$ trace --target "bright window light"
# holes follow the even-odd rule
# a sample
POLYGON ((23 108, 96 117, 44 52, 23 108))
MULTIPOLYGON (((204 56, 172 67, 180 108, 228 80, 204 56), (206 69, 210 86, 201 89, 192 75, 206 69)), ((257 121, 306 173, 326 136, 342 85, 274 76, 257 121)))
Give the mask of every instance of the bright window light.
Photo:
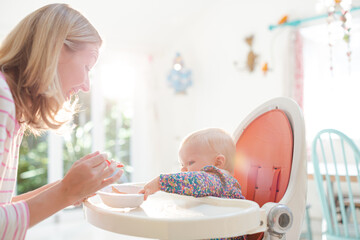
POLYGON ((330 58, 330 52, 327 35, 328 31, 327 25, 320 25, 304 28, 301 32, 303 39, 303 58, 304 80, 304 114, 308 144, 312 141, 317 132, 325 128, 331 128, 339 130, 343 132, 355 140, 360 140, 360 66, 360 21, 354 19, 350 37, 351 61, 349 62, 346 53, 348 50, 348 46, 344 40, 337 41, 332 50, 332 59, 333 71, 330 70, 331 63, 330 58))
POLYGON ((106 98, 110 99, 125 100, 132 99, 134 90, 134 84, 136 80, 137 76, 136 70, 134 66, 126 62, 126 60, 123 61, 119 60, 120 61, 113 62, 109 64, 106 64, 101 67, 101 76, 103 95, 106 98))

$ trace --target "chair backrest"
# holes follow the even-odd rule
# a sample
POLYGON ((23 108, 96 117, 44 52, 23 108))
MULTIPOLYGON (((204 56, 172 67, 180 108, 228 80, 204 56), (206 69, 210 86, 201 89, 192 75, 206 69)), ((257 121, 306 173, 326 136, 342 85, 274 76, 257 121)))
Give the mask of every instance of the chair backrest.
MULTIPOLYGON (((235 176, 241 184, 243 194, 247 200, 251 200, 255 201, 261 206, 268 202, 279 202, 285 193, 289 182, 293 151, 293 136, 291 126, 285 113, 278 109, 274 109, 260 115, 248 125, 236 143, 238 156, 237 161, 245 161, 250 165, 246 168, 235 169, 235 176), (243 169, 247 169, 246 173, 243 169), (251 160, 244 160, 248 158, 251 160)), ((243 162, 236 166, 246 165, 243 162)))
POLYGON ((314 172, 316 183, 322 204, 323 216, 326 222, 326 233, 328 236, 337 237, 337 239, 360 239, 359 221, 356 216, 354 198, 354 190, 360 192, 360 174, 359 170, 360 166, 360 154, 359 150, 352 140, 342 132, 332 129, 324 129, 318 133, 314 139, 312 147, 312 159, 314 166, 314 172), (341 219, 341 224, 339 221, 339 214, 341 219), (337 210, 337 209, 340 209, 340 215, 337 210))
MULTIPOLYGON (((273 99, 263 104, 247 116, 234 133, 234 138, 236 142, 237 156, 234 175, 242 187, 242 191, 246 199, 255 201, 261 206, 268 202, 273 202, 285 204, 292 210, 294 218, 293 226, 286 235, 287 239, 299 239, 301 227, 306 205, 306 163, 305 144, 304 121, 301 111, 297 103, 289 98, 282 97, 273 99)), ((250 236, 249 239, 261 239, 262 236, 257 235, 255 236, 250 236)))

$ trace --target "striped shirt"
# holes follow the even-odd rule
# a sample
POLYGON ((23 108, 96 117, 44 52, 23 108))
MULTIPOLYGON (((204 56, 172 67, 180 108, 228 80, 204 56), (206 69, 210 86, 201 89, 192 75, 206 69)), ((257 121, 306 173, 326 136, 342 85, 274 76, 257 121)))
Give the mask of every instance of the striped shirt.
POLYGON ((7 84, 4 76, 0 71, 0 163, 0 240, 11 239, 11 240, 24 239, 29 225, 29 213, 28 206, 25 201, 15 202, 11 202, 15 190, 19 156, 18 155, 23 132, 16 118, 15 106, 13 98, 8 85, 7 84))

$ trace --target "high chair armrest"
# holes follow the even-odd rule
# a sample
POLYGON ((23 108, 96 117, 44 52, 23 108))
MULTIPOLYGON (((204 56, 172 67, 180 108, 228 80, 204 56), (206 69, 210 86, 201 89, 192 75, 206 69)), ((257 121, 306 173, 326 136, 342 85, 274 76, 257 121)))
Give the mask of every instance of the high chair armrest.
POLYGON ((261 208, 260 209, 260 223, 258 227, 250 231, 247 231, 247 234, 253 234, 267 231, 267 214, 265 209, 261 208))

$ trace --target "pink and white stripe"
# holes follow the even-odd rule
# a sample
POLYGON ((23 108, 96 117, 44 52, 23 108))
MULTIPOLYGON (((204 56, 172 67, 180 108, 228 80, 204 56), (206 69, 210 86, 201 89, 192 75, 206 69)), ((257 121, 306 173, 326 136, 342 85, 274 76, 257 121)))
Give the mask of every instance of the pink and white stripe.
POLYGON ((1 205, 0 208, 0 218, 2 223, 0 226, 0 239, 2 240, 11 239, 16 240, 25 238, 26 233, 29 223, 29 215, 27 205, 25 202, 17 202, 17 203, 1 205))
POLYGON ((5 240, 9 239, 14 240, 20 240, 24 239, 29 225, 29 211, 26 202, 18 202, 12 203, 11 200, 13 196, 15 187, 17 174, 18 156, 21 141, 23 133, 19 128, 19 124, 15 118, 16 114, 14 101, 8 86, 2 73, 0 71, 0 164, 0 240, 5 240))

